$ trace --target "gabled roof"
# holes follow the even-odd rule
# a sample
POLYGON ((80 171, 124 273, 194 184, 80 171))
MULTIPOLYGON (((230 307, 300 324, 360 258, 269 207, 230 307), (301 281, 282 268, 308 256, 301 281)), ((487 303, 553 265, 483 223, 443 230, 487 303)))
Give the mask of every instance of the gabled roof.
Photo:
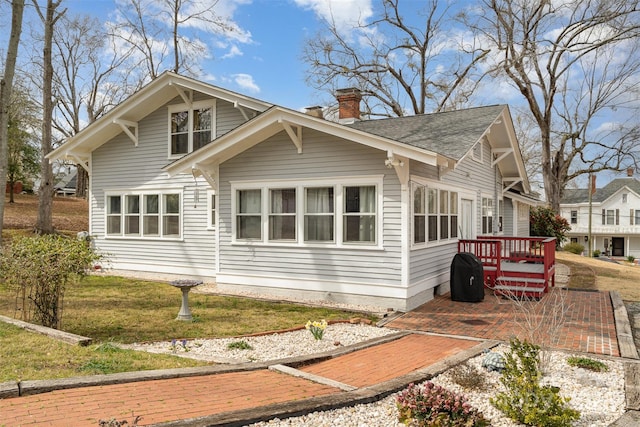
POLYGON ((229 91, 197 80, 170 72, 165 72, 152 81, 100 118, 69 139, 46 156, 52 160, 66 158, 73 158, 79 163, 86 162, 90 153, 114 137, 123 132, 129 132, 132 139, 137 136, 137 123, 162 105, 179 96, 185 98, 189 91, 200 93, 230 102, 240 109, 245 108, 261 112, 269 108, 272 104, 229 91))
MULTIPOLYGON (((603 187, 596 190, 592 197, 592 203, 603 203, 622 189, 626 187, 628 190, 633 192, 640 196, 640 181, 632 177, 628 177, 626 178, 618 178, 613 180, 603 187)), ((589 193, 588 189, 566 189, 563 197, 561 201, 561 205, 570 204, 574 204, 589 203, 589 193)))
POLYGON ((484 133, 503 112, 505 105, 496 105, 492 106, 481 107, 445 112, 412 116, 356 122, 348 125, 350 127, 388 138, 414 146, 439 153, 455 160, 460 160, 470 151, 484 133))

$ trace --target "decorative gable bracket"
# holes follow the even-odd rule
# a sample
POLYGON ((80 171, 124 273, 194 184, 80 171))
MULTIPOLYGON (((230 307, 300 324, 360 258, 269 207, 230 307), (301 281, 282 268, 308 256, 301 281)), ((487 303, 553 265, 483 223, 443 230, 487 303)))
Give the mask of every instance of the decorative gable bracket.
POLYGON ((292 124, 279 118, 278 122, 283 125, 283 127, 286 132, 296 147, 298 154, 302 153, 302 126, 292 126, 292 124))
POLYGON ((123 131, 133 142, 135 147, 139 146, 138 145, 138 123, 121 119, 114 119, 112 123, 119 125, 123 131), (132 131, 133 128, 133 133, 132 131))
POLYGON ((169 85, 176 89, 179 95, 183 100, 190 110, 192 108, 193 100, 193 93, 191 90, 185 91, 182 87, 172 82, 169 85))
POLYGON ((407 186, 409 182, 409 174, 408 159, 403 156, 399 156, 395 154, 391 150, 387 150, 387 158, 385 161, 385 166, 388 168, 394 168, 400 182, 402 186, 407 186))
POLYGON ((503 189, 503 194, 510 190, 513 187, 519 183, 520 183, 524 180, 520 177, 503 177, 503 182, 510 182, 510 184, 504 188, 503 189))
POLYGON ((497 148, 492 150, 492 153, 497 156, 492 162, 491 166, 493 167, 504 159, 508 156, 514 153, 514 152, 513 148, 497 148))
POLYGON ((208 182, 212 189, 216 189, 216 179, 218 172, 218 167, 216 166, 209 168, 207 168, 197 162, 196 164, 192 165, 192 174, 194 177, 201 176, 208 182))

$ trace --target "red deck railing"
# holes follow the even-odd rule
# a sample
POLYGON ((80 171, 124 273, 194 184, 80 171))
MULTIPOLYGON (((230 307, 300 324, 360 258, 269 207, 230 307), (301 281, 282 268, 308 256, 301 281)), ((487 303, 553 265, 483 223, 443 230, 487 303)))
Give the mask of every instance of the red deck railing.
MULTIPOLYGON (((503 262, 543 264, 544 292, 548 292, 548 285, 555 286, 555 237, 516 237, 494 236, 478 236, 478 239, 463 239, 458 241, 458 252, 470 252, 480 259, 483 265, 485 286, 493 288, 498 278, 502 276, 501 266, 503 262)), ((530 273, 523 272, 521 277, 530 277, 530 273)), ((517 277, 517 274, 511 276, 517 277)))

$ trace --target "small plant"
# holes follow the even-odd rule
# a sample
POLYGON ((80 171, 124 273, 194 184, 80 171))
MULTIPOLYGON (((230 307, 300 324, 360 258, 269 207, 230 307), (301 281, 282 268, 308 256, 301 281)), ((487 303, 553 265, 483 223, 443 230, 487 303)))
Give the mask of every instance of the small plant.
POLYGON ((601 251, 596 249, 592 253, 593 257, 599 257, 601 253, 601 251))
POLYGON ((499 393, 496 397, 490 399, 491 404, 512 419, 526 425, 534 426, 567 427, 580 417, 580 412, 567 406, 570 399, 561 397, 558 388, 549 385, 541 386, 539 382, 541 374, 538 366, 539 360, 539 346, 515 339, 510 342, 510 351, 505 356, 505 367, 501 379, 502 383, 508 391, 499 393))
POLYGON ((584 246, 578 243, 569 243, 565 245, 564 244, 563 249, 564 251, 579 255, 583 253, 584 249, 585 249, 584 246))
POLYGON ((483 414, 469 404, 464 397, 428 381, 421 385, 410 384, 406 389, 399 393, 396 399, 396 403, 399 413, 399 421, 405 424, 419 427, 434 426, 470 426, 481 427, 490 425, 488 420, 484 418, 483 414))
POLYGON ((239 341, 236 341, 232 342, 227 345, 227 349, 232 350, 236 349, 239 350, 253 350, 253 348, 250 344, 243 340, 239 341))
POLYGON ((634 263, 635 259, 636 258, 632 255, 628 255, 630 256, 627 256, 627 261, 630 263, 634 263))
POLYGON ((170 347, 171 351, 174 352, 181 348, 184 352, 188 352, 189 350, 188 345, 187 347, 188 340, 184 339, 179 342, 175 339, 174 338, 171 342, 170 347))
POLYGON ((573 367, 577 367, 589 370, 596 372, 604 372, 608 371, 608 366, 603 362, 586 357, 572 356, 567 359, 568 364, 573 367))
POLYGON ((459 364, 450 369, 449 371, 452 381, 465 389, 472 390, 479 390, 486 387, 486 383, 485 376, 476 367, 465 362, 466 363, 459 364))
POLYGON ((315 340, 322 340, 325 331, 327 327, 327 323, 324 319, 321 321, 317 321, 311 322, 310 320, 306 323, 305 328, 311 332, 315 340))

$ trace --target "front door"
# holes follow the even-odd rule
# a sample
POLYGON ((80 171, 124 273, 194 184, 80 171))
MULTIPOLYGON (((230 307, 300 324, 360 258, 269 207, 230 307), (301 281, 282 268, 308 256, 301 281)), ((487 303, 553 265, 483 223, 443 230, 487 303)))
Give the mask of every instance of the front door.
POLYGON ((611 255, 616 257, 620 257, 624 256, 624 238, 622 237, 613 237, 612 240, 612 251, 611 255))

